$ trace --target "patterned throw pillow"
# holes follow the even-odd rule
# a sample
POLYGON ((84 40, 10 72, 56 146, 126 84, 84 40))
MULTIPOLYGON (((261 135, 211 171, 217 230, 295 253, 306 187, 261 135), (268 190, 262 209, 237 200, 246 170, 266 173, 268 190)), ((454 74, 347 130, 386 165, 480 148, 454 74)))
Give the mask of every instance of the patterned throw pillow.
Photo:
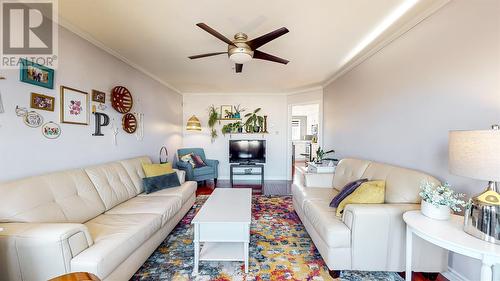
POLYGON ((195 168, 199 168, 202 167, 207 166, 207 165, 199 155, 193 153, 191 156, 193 161, 195 165, 195 168))
POLYGON ((337 208, 341 201, 351 194, 354 191, 363 183, 368 181, 368 179, 364 178, 365 179, 361 179, 351 182, 350 182, 344 186, 342 190, 334 197, 330 204, 330 207, 335 208, 337 208))
POLYGON ((184 155, 180 157, 180 160, 187 163, 191 164, 191 165, 194 169, 196 166, 192 157, 193 154, 191 153, 184 155))

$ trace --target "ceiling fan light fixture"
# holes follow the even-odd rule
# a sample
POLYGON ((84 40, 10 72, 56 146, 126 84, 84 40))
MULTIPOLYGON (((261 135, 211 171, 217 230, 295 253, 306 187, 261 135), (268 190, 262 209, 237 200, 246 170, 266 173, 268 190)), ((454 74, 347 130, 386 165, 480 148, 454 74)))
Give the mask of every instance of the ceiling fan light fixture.
POLYGON ((231 59, 230 60, 237 64, 243 64, 249 62, 252 58, 252 56, 250 54, 241 52, 242 53, 238 52, 231 54, 229 58, 231 59))

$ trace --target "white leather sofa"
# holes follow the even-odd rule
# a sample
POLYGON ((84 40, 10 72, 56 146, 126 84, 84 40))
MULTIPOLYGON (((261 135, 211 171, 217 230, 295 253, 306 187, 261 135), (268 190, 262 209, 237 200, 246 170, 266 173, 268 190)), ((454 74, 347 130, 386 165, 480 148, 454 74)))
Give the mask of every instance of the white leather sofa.
MULTIPOLYGON (((405 268, 405 247, 406 227, 402 217, 403 213, 409 210, 420 209, 419 184, 424 180, 438 183, 437 179, 420 172, 390 165, 359 159, 343 159, 338 163, 332 182, 330 177, 326 175, 322 184, 318 184, 320 175, 306 175, 314 179, 305 178, 305 175, 297 175, 292 185, 293 203, 294 208, 330 270, 349 270, 402 272, 405 268), (386 180, 385 204, 353 204, 347 205, 341 218, 336 217, 334 208, 328 206, 333 197, 348 183, 361 178, 367 178, 371 180, 386 180), (307 186, 307 182, 315 183, 319 186, 307 186)), ((447 269, 448 259, 448 252, 432 245, 418 238, 414 238, 413 253, 413 270, 419 272, 442 272, 447 269)))
POLYGON ((184 182, 184 171, 176 171, 182 186, 162 190, 151 194, 143 193, 142 179, 144 175, 141 163, 152 163, 148 157, 141 157, 96 166, 53 173, 0 184, 0 228, 4 228, 0 233, 0 280, 18 281, 46 280, 65 273, 81 271, 93 273, 103 280, 128 280, 155 250, 193 205, 195 201, 196 182, 184 182))

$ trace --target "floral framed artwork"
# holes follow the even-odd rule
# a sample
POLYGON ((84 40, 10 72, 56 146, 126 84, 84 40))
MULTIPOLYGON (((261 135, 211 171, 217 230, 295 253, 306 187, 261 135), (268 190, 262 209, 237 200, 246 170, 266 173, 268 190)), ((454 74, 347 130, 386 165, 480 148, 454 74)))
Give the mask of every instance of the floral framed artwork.
POLYGON ((36 109, 50 111, 54 111, 54 108, 55 98, 50 96, 40 94, 36 93, 31 93, 31 97, 30 106, 31 108, 36 109))
POLYGON ((54 70, 39 64, 29 61, 25 59, 20 59, 20 80, 23 82, 43 87, 53 89, 54 79, 54 70))
POLYGON ((63 86, 61 86, 61 123, 73 124, 82 125, 88 125, 89 106, 88 93, 75 89, 63 86))

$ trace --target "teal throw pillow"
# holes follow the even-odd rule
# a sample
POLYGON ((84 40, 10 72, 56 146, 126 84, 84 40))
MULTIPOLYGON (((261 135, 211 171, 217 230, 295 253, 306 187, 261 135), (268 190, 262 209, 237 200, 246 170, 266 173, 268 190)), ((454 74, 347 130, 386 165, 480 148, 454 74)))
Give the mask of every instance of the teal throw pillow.
POLYGON ((179 179, 176 172, 158 176, 144 178, 143 180, 143 184, 146 194, 147 194, 164 189, 174 187, 180 186, 181 185, 179 181, 179 179))

